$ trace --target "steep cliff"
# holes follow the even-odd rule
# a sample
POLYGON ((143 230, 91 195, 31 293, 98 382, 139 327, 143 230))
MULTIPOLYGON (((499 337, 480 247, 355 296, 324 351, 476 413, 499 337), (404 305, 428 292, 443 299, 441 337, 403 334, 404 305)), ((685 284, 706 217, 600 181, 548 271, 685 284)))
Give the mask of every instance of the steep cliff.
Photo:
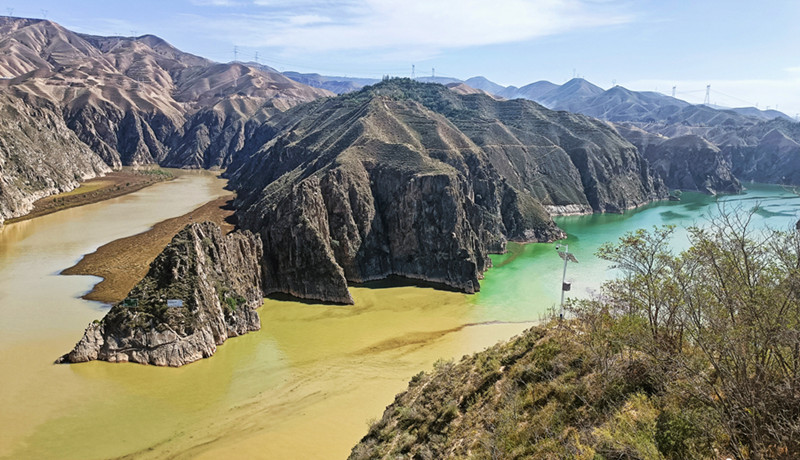
POLYGON ((701 137, 694 135, 674 137, 646 150, 645 156, 657 172, 663 177, 666 184, 671 188, 687 190, 696 190, 711 194, 715 194, 719 192, 736 193, 742 190, 740 182, 733 176, 730 159, 725 157, 719 148, 701 137))
POLYGON ((26 214, 32 209, 33 202, 42 197, 71 190, 78 186, 79 182, 109 172, 110 168, 68 129, 57 110, 47 103, 33 104, 12 96, 0 94, 0 226, 5 219, 26 214))
POLYGON ((82 338, 71 352, 64 355, 57 362, 83 362, 97 359, 113 362, 133 362, 163 366, 178 366, 211 356, 226 339, 260 329, 260 320, 256 311, 262 299, 260 260, 262 253, 260 240, 248 232, 237 232, 224 236, 218 226, 209 222, 191 224, 178 233, 160 255, 154 260, 146 277, 134 287, 125 300, 113 306, 102 320, 89 325, 82 338), (169 306, 167 300, 180 300, 180 306, 169 306))
POLYGON ((236 203, 240 226, 260 234, 264 243, 265 292, 286 292, 299 297, 351 304, 347 285, 397 275, 439 283, 466 293, 477 292, 482 274, 490 265, 489 252, 504 252, 506 241, 549 241, 562 236, 542 205, 575 205, 582 211, 618 211, 664 197, 667 189, 651 175, 635 148, 606 126, 587 117, 551 112, 529 101, 502 102, 481 94, 461 96, 442 86, 393 80, 347 95, 319 101, 278 114, 257 130, 229 170, 230 184, 240 193, 236 203))

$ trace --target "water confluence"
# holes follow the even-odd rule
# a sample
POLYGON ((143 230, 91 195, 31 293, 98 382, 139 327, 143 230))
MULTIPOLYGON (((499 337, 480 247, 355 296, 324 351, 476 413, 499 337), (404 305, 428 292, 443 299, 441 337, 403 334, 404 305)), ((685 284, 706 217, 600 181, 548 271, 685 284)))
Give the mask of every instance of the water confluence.
MULTIPOLYGON (((429 369, 435 360, 457 358, 522 332, 558 302, 562 263, 552 244, 512 245, 508 254, 493 257, 495 267, 486 273, 481 292, 474 296, 410 286, 380 286, 353 288, 355 306, 329 306, 267 299, 260 311, 263 330, 227 341, 214 357, 177 369, 98 362, 70 365, 52 365, 53 360, 73 346, 88 323, 103 316, 108 306, 79 299, 98 279, 57 275, 84 254, 109 241, 145 230, 155 223, 186 212, 224 193, 221 181, 208 174, 184 174, 175 181, 156 185, 131 195, 6 226, 0 236, 0 458, 106 458, 130 455, 136 458, 343 458, 366 431, 368 419, 376 418, 415 373, 429 369)), ((746 194, 716 198, 685 192, 683 201, 656 204, 621 215, 602 215, 559 218, 558 223, 568 232, 570 249, 581 262, 570 265, 567 278, 573 282, 572 295, 588 295, 609 275, 606 265, 593 255, 599 245, 633 229, 666 223, 679 227, 678 248, 688 226, 701 223, 723 205, 748 210, 759 203, 755 224, 787 229, 797 218, 800 198, 780 187, 752 186, 746 194)))

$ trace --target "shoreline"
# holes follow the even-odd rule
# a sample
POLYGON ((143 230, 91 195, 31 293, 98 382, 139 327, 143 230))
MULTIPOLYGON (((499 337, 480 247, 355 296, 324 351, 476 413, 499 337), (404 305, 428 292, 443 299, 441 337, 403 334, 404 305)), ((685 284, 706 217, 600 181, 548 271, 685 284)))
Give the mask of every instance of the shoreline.
POLYGON ((4 220, 4 224, 10 224, 28 220, 64 210, 105 201, 138 191, 154 184, 175 179, 175 175, 156 168, 150 170, 149 174, 147 169, 125 169, 111 172, 103 176, 99 176, 82 182, 78 187, 70 191, 44 197, 34 201, 32 210, 24 215, 4 220))
POLYGON ((191 222, 211 221, 219 225, 225 235, 234 229, 232 222, 233 210, 230 204, 236 195, 231 194, 214 199, 183 215, 167 219, 157 223, 147 230, 141 233, 112 241, 101 246, 95 251, 85 255, 74 265, 61 271, 61 275, 87 275, 104 278, 80 298, 87 300, 112 303, 122 300, 135 285, 147 274, 150 264, 155 258, 180 230, 191 222))

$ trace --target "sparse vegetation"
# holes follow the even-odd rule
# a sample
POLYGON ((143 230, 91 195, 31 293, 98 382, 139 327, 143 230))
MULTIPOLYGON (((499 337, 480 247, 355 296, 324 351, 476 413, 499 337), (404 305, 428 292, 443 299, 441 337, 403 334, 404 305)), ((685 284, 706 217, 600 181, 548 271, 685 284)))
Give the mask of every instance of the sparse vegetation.
POLYGON ((674 255, 668 246, 674 229, 668 227, 637 231, 601 248, 598 255, 614 263, 622 276, 605 284, 601 297, 571 302, 572 319, 533 328, 517 338, 455 363, 438 363, 432 373, 414 376, 408 391, 399 395, 351 454, 351 458, 583 458, 587 459, 798 458, 800 452, 800 233, 753 230, 749 224, 749 215, 723 213, 706 227, 690 229, 691 249, 674 255))

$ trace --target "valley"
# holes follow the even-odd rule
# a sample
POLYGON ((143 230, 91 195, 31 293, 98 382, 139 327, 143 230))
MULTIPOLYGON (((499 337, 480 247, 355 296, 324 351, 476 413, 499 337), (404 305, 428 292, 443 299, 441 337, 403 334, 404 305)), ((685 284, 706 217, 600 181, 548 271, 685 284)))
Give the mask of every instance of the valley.
MULTIPOLYGON (((783 452, 793 441, 744 445, 737 425, 695 450, 652 433, 675 433, 669 378, 627 386, 628 376, 676 373, 671 357, 687 357, 702 385, 725 380, 701 360, 706 320, 637 309, 644 284, 648 300, 682 311, 684 299, 726 299, 733 327, 713 336, 717 343, 749 337, 752 318, 738 317, 755 303, 784 342, 761 361, 781 359, 777 375, 799 362, 796 324, 782 320, 799 292, 793 251, 780 250, 769 266, 769 291, 787 295, 781 315, 760 304, 746 269, 751 289, 710 293, 695 269, 710 260, 717 274, 743 273, 724 251, 750 245, 746 237, 731 244, 717 218, 746 219, 755 236, 771 235, 789 245, 800 226, 800 123, 780 111, 713 105, 688 103, 658 92, 630 90, 614 83, 605 89, 575 74, 562 85, 542 80, 516 87, 477 77, 466 79, 418 75, 375 78, 341 77, 285 70, 233 45, 233 62, 219 62, 180 49, 154 34, 110 34, 87 27, 68 28, 52 20, 14 17, 0 15, 0 390, 0 458, 337 458, 416 453, 418 458, 435 458, 433 452, 495 458, 502 452, 553 452, 535 427, 550 436, 562 427, 556 418, 540 423, 561 402, 571 418, 592 404, 617 410, 612 417, 576 416, 580 432, 564 427, 559 444, 594 459, 589 443, 613 458, 681 458, 676 452, 735 452, 741 460, 758 451, 783 452), (565 323, 538 330, 558 313, 563 288, 572 300, 567 320, 587 347, 547 355, 565 323), (652 286, 630 274, 636 257, 675 276, 652 286), (629 443, 616 420, 645 416, 645 441, 629 443), (579 372, 588 398, 560 398, 574 388, 568 368, 579 372), (672 253, 647 254, 648 230, 671 237, 658 243, 672 253), (623 235, 628 254, 607 245, 623 235), (693 322, 698 335, 684 339, 682 326, 693 322), (522 381, 538 384, 515 393, 508 389, 522 381), (595 386, 592 379, 611 369, 611 379, 595 386), (578 262, 565 264, 564 243, 578 262), (658 328, 679 332, 662 338, 658 328)), ((191 2, 195 10, 269 8, 264 2, 191 2)), ((313 13, 276 26, 314 29, 328 20, 313 13)), ((786 440, 800 432, 800 414, 789 405, 786 440)), ((724 424, 737 418, 723 411, 688 427, 724 424)), ((738 388, 710 394, 710 406, 737 397, 738 388)), ((778 247, 765 236, 752 256, 778 247)), ((247 26, 241 32, 266 37, 274 30, 247 26)), ((743 389, 763 375, 745 368, 743 389)), ((207 29, 194 48, 221 35, 207 29)), ((199 18, 182 12, 180 27, 199 18)), ((745 412, 772 417, 774 409, 745 412)), ((747 436, 769 425, 763 418, 747 436)), ((300 52, 309 42, 282 52, 300 52)))
MULTIPOLYGON (((3 338, 0 365, 4 370, 4 425, 2 457, 49 457, 57 453, 64 458, 101 458, 134 454, 138 457, 215 458, 223 452, 267 458, 298 455, 343 458, 366 430, 366 420, 376 417, 412 376, 440 359, 457 358, 518 334, 543 317, 558 300, 561 262, 550 244, 530 244, 493 258, 495 267, 487 271, 480 293, 473 296, 421 287, 378 284, 350 288, 356 301, 354 306, 319 305, 267 298, 259 311, 263 329, 225 342, 214 357, 177 369, 95 362, 66 366, 49 364, 73 344, 85 324, 102 316, 107 307, 77 298, 99 280, 94 278, 54 275, 96 246, 147 227, 122 225, 91 240, 83 237, 80 244, 60 242, 53 236, 74 225, 97 227, 95 219, 108 222, 108 211, 133 216, 132 209, 147 209, 147 200, 159 200, 163 194, 197 197, 182 206, 186 209, 224 192, 213 177, 196 173, 113 200, 81 207, 7 226, 4 231, 2 271, 4 283, 3 338), (32 263, 43 250, 51 261, 47 266, 32 263), (47 300, 38 299, 28 288, 34 282, 47 300), (105 434, 87 443, 83 433, 105 434), (22 382, 11 376, 23 374, 30 377, 22 382), (65 248, 60 256, 52 244, 65 248), (201 189, 213 195, 197 195, 201 189)), ((716 211, 718 203, 748 208, 760 202, 759 225, 791 226, 800 198, 776 186, 754 186, 743 195, 716 198, 686 192, 683 202, 664 202, 619 215, 611 214, 556 218, 580 263, 569 266, 568 279, 572 280, 576 297, 590 294, 610 275, 605 263, 591 255, 609 235, 662 223, 689 225, 716 211)))

